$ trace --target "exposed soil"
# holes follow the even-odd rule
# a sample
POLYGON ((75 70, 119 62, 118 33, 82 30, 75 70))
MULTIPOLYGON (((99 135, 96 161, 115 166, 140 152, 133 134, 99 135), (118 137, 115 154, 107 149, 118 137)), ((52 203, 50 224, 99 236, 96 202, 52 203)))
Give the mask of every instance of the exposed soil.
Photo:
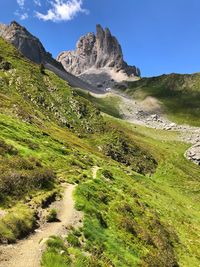
POLYGON ((40 267, 40 262, 42 253, 45 248, 45 242, 50 236, 55 235, 66 235, 68 226, 72 225, 74 226, 80 224, 82 214, 74 209, 74 201, 72 196, 75 185, 69 185, 65 187, 65 189, 62 200, 53 203, 53 207, 57 209, 58 215, 58 222, 52 223, 46 223, 34 232, 35 233, 26 239, 20 241, 13 245, 4 245, 0 246, 0 267, 40 267))

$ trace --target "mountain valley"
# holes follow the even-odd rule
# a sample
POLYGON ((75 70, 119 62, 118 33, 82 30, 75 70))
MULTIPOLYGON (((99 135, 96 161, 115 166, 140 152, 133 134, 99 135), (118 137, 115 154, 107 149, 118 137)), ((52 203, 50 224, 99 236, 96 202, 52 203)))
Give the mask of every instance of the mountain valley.
POLYGON ((97 25, 97 34, 90 33, 80 39, 75 51, 62 52, 56 60, 47 52, 39 40, 15 21, 8 26, 0 25, 0 34, 0 186, 0 267, 20 267, 48 267, 143 266, 157 267, 200 266, 199 244, 200 226, 199 185, 200 179, 200 117, 199 108, 200 94, 199 73, 190 75, 173 74, 143 79, 139 69, 124 62, 121 46, 109 30, 97 25))

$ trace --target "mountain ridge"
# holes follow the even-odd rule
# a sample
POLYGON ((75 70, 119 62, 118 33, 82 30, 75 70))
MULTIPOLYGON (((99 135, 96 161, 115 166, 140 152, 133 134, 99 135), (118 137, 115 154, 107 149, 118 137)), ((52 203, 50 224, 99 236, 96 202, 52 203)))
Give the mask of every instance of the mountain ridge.
MULTIPOLYGON (((10 44, 0 37, 0 170, 0 242, 4 243, 0 248, 0 265, 9 267, 12 260, 12 247, 5 244, 26 236, 38 227, 37 231, 44 230, 37 225, 53 214, 49 203, 59 197, 65 183, 77 184, 74 194, 77 209, 83 214, 83 223, 80 228, 69 227, 63 227, 64 234, 41 240, 40 244, 35 244, 39 251, 40 245, 46 243, 47 247, 42 256, 41 263, 42 267, 59 266, 139 266, 179 267, 199 266, 199 227, 200 223, 199 190, 199 167, 182 156, 189 145, 177 140, 177 133, 144 127, 129 123, 101 113, 102 109, 98 109, 94 104, 80 96, 61 79, 52 72, 41 68, 24 57, 10 44)), ((110 108, 121 103, 112 98, 107 100, 110 108)), ((13 249, 19 262, 24 255, 13 249)), ((150 82, 142 81, 145 91, 150 82)), ((151 85, 152 90, 160 89, 151 85)), ((88 98, 92 95, 84 91, 88 98)))
POLYGON ((61 78, 68 82, 72 87, 77 87, 98 93, 100 90, 75 76, 72 74, 67 72, 58 61, 55 60, 50 53, 46 51, 44 47, 38 38, 34 36, 24 27, 15 21, 11 21, 10 25, 0 24, 0 37, 1 37, 12 44, 27 58, 33 62, 37 64, 42 64, 48 69, 52 71, 61 78))
POLYGON ((129 65, 124 61, 122 49, 116 37, 111 34, 109 28, 103 29, 100 24, 96 24, 96 34, 92 33, 89 33, 81 37, 78 41, 76 45, 76 50, 70 51, 66 51, 62 52, 57 56, 57 60, 62 63, 63 67, 69 72, 73 74, 78 76, 84 80, 91 83, 95 82, 101 84, 102 82, 102 86, 112 86, 115 82, 137 78, 141 75, 139 68, 129 65), (101 74, 105 73, 103 77, 101 79, 101 74), (94 76, 97 78, 93 80, 94 76))

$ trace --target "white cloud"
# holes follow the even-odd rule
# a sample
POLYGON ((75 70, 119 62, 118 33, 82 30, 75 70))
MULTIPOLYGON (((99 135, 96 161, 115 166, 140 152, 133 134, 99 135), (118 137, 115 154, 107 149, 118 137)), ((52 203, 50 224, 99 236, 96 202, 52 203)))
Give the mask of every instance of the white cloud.
POLYGON ((46 14, 41 14, 43 13, 36 12, 36 17, 45 21, 49 21, 48 20, 56 22, 63 21, 67 21, 71 20, 79 13, 88 13, 88 11, 82 8, 83 0, 52 0, 54 1, 50 1, 52 8, 49 9, 46 14))
POLYGON ((15 13, 15 15, 16 15, 21 19, 19 20, 24 20, 28 18, 28 13, 26 12, 25 5, 25 0, 16 0, 18 5, 19 5, 20 12, 18 9, 15 13))
POLYGON ((18 4, 20 8, 23 8, 25 4, 25 0, 17 0, 17 4, 18 4))
POLYGON ((20 20, 24 20, 29 18, 27 17, 29 17, 27 12, 23 12, 23 13, 18 11, 17 10, 14 14, 19 17, 20 20))
POLYGON ((28 17, 29 17, 27 13, 22 13, 24 14, 20 14, 20 19, 23 20, 28 19, 28 17))
POLYGON ((35 4, 35 5, 40 6, 41 6, 41 1, 39 0, 33 0, 35 4))

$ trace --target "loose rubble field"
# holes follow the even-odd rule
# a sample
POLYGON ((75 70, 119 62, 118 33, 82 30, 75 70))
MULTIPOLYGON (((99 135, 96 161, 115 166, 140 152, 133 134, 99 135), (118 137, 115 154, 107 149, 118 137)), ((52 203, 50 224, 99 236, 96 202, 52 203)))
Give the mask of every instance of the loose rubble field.
MULTIPOLYGON (((192 147, 187 150, 185 154, 186 158, 190 160, 199 165, 200 163, 200 127, 194 127, 186 125, 177 124, 171 121, 165 116, 163 115, 161 103, 156 99, 152 97, 148 97, 145 101, 141 101, 134 100, 125 95, 119 93, 114 90, 106 95, 110 95, 108 96, 116 95, 120 98, 119 107, 120 112, 123 118, 129 122, 137 124, 156 129, 159 129, 169 131, 175 131, 179 133, 179 140, 187 143, 192 144, 192 147)), ((105 95, 101 96, 105 98, 105 95)))

